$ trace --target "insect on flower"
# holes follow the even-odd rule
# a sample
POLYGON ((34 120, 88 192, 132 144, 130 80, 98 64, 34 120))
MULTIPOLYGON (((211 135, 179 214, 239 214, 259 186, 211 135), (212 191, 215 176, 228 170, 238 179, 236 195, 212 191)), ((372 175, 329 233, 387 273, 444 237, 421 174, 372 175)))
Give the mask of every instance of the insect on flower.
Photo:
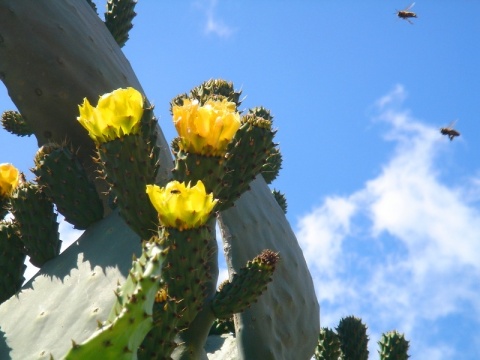
POLYGON ((451 141, 457 136, 460 136, 460 134, 457 130, 453 129, 453 127, 455 124, 457 120, 453 120, 447 127, 442 127, 440 130, 441 134, 443 135, 447 135, 451 141))
POLYGON ((416 4, 414 3, 411 4, 403 10, 399 11, 397 11, 397 16, 402 19, 407 20, 410 24, 414 24, 413 23, 410 19, 411 18, 417 18, 417 16, 415 12, 410 11, 410 9, 416 4))

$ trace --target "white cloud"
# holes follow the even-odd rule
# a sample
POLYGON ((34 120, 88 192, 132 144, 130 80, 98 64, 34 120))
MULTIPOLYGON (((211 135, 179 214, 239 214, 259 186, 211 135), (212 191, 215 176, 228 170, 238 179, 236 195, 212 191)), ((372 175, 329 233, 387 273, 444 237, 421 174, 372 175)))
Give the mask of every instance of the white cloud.
POLYGON ((450 332, 462 332, 461 319, 477 319, 480 314, 480 300, 478 300, 480 268, 480 209, 463 197, 466 192, 471 192, 473 181, 464 188, 461 184, 454 188, 441 182, 438 157, 450 142, 441 140, 438 130, 421 123, 405 111, 394 109, 406 96, 402 86, 397 86, 391 93, 381 98, 376 104, 381 113, 377 120, 385 122, 390 128, 384 139, 395 142, 396 148, 391 158, 377 177, 367 182, 363 188, 345 198, 331 197, 299 221, 297 235, 313 274, 322 310, 321 318, 322 326, 334 327, 342 316, 353 314, 362 317, 369 327, 371 336, 371 356, 376 359, 376 342, 381 333, 396 328, 405 333, 411 344, 413 357, 452 359, 457 356, 449 342, 429 344, 433 337, 432 326, 441 330, 446 318, 455 316, 457 328, 449 329, 450 332))
POLYGON ((228 38, 234 33, 234 29, 229 26, 218 16, 217 12, 218 4, 218 0, 204 0, 206 1, 196 2, 196 6, 201 8, 204 12, 206 17, 206 21, 204 31, 206 35, 212 34, 217 36, 221 38, 228 38))

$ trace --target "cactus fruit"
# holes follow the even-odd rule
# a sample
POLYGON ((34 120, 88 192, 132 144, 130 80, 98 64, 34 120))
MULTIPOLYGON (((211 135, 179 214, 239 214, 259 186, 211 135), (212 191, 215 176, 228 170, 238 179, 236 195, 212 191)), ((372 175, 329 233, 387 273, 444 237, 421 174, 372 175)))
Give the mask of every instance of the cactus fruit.
POLYGON ((24 264, 26 256, 23 251, 23 246, 15 224, 14 222, 10 222, 0 221, 0 274, 3 274, 0 278, 0 303, 8 299, 20 289, 24 281, 24 272, 26 268, 24 264))
POLYGON ((26 136, 31 136, 33 133, 31 129, 20 113, 16 111, 6 111, 2 113, 1 122, 4 129, 11 133, 21 137, 26 136))
POLYGON ((65 360, 86 359, 103 359, 107 360, 126 359, 137 359, 137 350, 146 335, 154 325, 152 312, 154 303, 161 286, 160 278, 163 261, 166 251, 161 247, 159 239, 153 237, 144 244, 141 258, 134 259, 132 268, 125 283, 115 292, 117 300, 107 321, 103 324, 99 324, 99 329, 91 337, 81 344, 77 344, 72 340, 73 345, 65 360))
POLYGON ((43 146, 37 151, 34 161, 36 167, 30 170, 37 176, 36 181, 40 186, 42 190, 55 204, 57 209, 65 218, 70 223, 77 229, 85 229, 93 223, 99 220, 103 217, 103 205, 97 193, 94 185, 88 178, 86 172, 73 152, 66 147, 51 143, 43 146))
POLYGON ((133 0, 107 0, 107 10, 105 13, 105 24, 119 46, 123 47, 129 38, 128 33, 134 25, 131 22, 136 15, 134 9, 137 1, 133 0))
POLYGON ((360 318, 352 316, 348 316, 341 319, 336 329, 339 338, 341 343, 341 348, 344 355, 345 359, 368 360, 368 343, 367 328, 360 318))
POLYGON ((409 341, 406 340, 403 334, 399 333, 396 331, 392 331, 390 332, 384 333, 378 343, 380 348, 378 352, 381 360, 407 360, 409 357, 408 353, 409 347, 409 341))
POLYGON ((24 181, 17 186, 10 199, 11 209, 17 223, 26 254, 30 257, 30 261, 34 266, 41 267, 44 263, 58 255, 60 251, 61 243, 59 238, 57 216, 54 210, 53 204, 41 190, 39 186, 30 182, 24 181))
POLYGON ((228 319, 235 313, 239 313, 251 306, 266 289, 268 283, 272 280, 272 276, 279 258, 278 254, 270 250, 265 250, 247 264, 238 274, 234 274, 230 281, 222 283, 214 297, 211 306, 213 312, 218 319, 228 319))
POLYGON ((341 349, 341 344, 337 334, 333 330, 329 328, 321 328, 319 336, 318 344, 315 350, 315 355, 314 353, 315 360, 342 360, 343 357, 341 349))

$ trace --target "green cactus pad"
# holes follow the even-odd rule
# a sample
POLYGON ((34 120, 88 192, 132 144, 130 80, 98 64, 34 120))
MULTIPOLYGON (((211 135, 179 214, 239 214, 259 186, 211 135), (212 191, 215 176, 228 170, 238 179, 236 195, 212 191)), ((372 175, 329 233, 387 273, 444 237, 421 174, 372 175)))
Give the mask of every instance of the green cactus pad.
POLYGON ((9 210, 9 198, 0 196, 0 220, 3 220, 7 214, 9 210))
POLYGON ((216 198, 216 194, 220 193, 223 186, 223 178, 227 170, 225 166, 225 158, 212 156, 206 156, 198 154, 186 152, 176 148, 175 157, 176 155, 175 166, 173 170, 173 178, 177 181, 195 184, 199 180, 201 180, 205 186, 207 193, 213 193, 216 198))
POLYGON ((279 258, 278 254, 270 250, 264 250, 262 253, 247 263, 246 267, 242 268, 238 274, 234 274, 231 280, 223 283, 213 299, 211 307, 216 317, 220 319, 225 319, 231 317, 234 313, 239 313, 251 306, 266 289, 269 282, 272 281, 272 276, 279 258))
POLYGON ((5 111, 2 115, 1 121, 4 129, 13 134, 21 137, 26 136, 32 136, 33 132, 20 113, 16 111, 5 111))
POLYGON ((157 162, 150 144, 146 142, 141 134, 129 135, 99 145, 98 150, 99 159, 104 170, 105 178, 110 185, 114 196, 116 197, 116 203, 120 209, 120 214, 132 228, 144 240, 148 239, 156 233, 158 225, 158 216, 146 193, 146 185, 155 183, 156 174, 158 169, 157 162))
POLYGON ((196 315, 202 308, 204 303, 205 297, 206 284, 210 278, 209 267, 210 257, 217 256, 216 249, 212 249, 210 244, 215 237, 215 226, 210 224, 204 226, 187 230, 181 231, 174 228, 168 228, 161 231, 160 237, 165 238, 165 245, 169 250, 165 262, 165 267, 162 277, 168 289, 169 296, 174 300, 178 301, 182 300, 178 307, 178 315, 182 317, 180 323, 182 328, 187 326, 194 319, 196 315))
POLYGON ((248 190, 250 182, 260 173, 268 157, 272 152, 275 146, 272 141, 276 131, 272 131, 270 122, 261 118, 257 118, 252 115, 247 115, 242 118, 242 124, 227 148, 226 163, 225 161, 226 172, 220 192, 214 195, 221 201, 217 209, 221 211, 226 209, 231 206, 236 199, 244 192, 248 190))
POLYGON ((368 350, 368 341, 367 328, 360 318, 352 316, 348 316, 341 319, 336 329, 339 339, 340 339, 342 352, 346 359, 368 360, 369 351, 368 350))
POLYGON ((341 344, 337 334, 331 329, 327 328, 321 328, 318 340, 318 344, 315 350, 315 355, 314 353, 315 360, 338 360, 343 359, 341 348, 341 344))
POLYGON ((210 330, 209 335, 210 336, 214 335, 231 334, 235 334, 235 329, 234 324, 233 317, 229 317, 231 318, 223 319, 216 319, 213 324, 210 330))
POLYGON ((0 303, 6 300, 16 293, 21 287, 24 281, 24 274, 26 267, 24 264, 26 256, 23 251, 23 247, 15 223, 0 221, 0 295, 0 303))
POLYGON ((123 47, 129 38, 128 34, 133 26, 132 21, 136 14, 134 10, 137 1, 133 0, 107 0, 107 10, 105 13, 105 24, 119 46, 123 47))
POLYGON ((89 180, 85 170, 78 159, 72 151, 65 147, 55 144, 49 144, 41 147, 38 151, 35 157, 35 167, 31 170, 37 177, 36 182, 42 187, 42 191, 56 204, 57 209, 65 218, 70 223, 77 229, 85 229, 93 223, 99 220, 103 217, 103 205, 93 183, 89 180))
POLYGON ((30 182, 22 182, 15 190, 10 200, 12 213, 15 217, 19 230, 26 254, 30 256, 30 261, 34 266, 41 267, 44 263, 58 255, 60 251, 61 242, 59 238, 57 216, 54 210, 53 204, 41 190, 39 186, 30 182))
POLYGON ((117 300, 107 322, 99 327, 98 331, 82 344, 75 344, 67 355, 65 360, 84 359, 100 359, 104 360, 131 359, 137 359, 137 350, 146 335, 154 325, 152 312, 157 292, 161 285, 160 278, 165 252, 157 240, 153 238, 144 244, 143 251, 141 257, 135 260, 126 281, 116 292, 117 300))
POLYGON ((288 207, 286 198, 284 194, 279 191, 275 189, 272 192, 273 195, 278 204, 282 209, 285 214, 287 213, 287 207, 288 207))
POLYGON ((387 333, 382 334, 382 336, 378 343, 379 345, 379 354, 381 360, 407 360, 409 357, 408 353, 409 347, 409 342, 405 339, 404 335, 396 331, 392 331, 387 333))
MULTIPOLYGON (((263 177, 267 184, 271 184, 277 177, 281 169, 282 161, 282 156, 279 149, 275 147, 277 145, 272 144, 271 148, 272 148, 271 152, 267 158, 265 163, 261 171, 263 177)), ((273 117, 268 109, 261 107, 255 107, 248 110, 248 115, 253 116, 257 118, 261 118, 273 124, 273 117)))
POLYGON ((267 183, 270 184, 278 177, 279 173, 282 168, 282 156, 280 150, 277 148, 273 148, 268 156, 264 165, 262 166, 261 173, 267 183))
POLYGON ((172 228, 161 228, 159 232, 159 238, 163 240, 168 252, 165 262, 162 277, 168 296, 166 302, 156 302, 154 306, 154 318, 157 326, 151 330, 145 339, 139 352, 139 359, 143 360, 170 359, 164 355, 169 354, 175 349, 174 358, 195 358, 195 354, 203 348, 203 343, 197 339, 206 338, 214 319, 213 315, 204 304, 208 302, 208 298, 213 295, 218 274, 217 255, 217 244, 215 238, 215 221, 213 217, 205 226, 182 231, 172 228), (195 323, 198 318, 202 318, 201 324, 195 323), (182 338, 177 337, 173 338, 176 333, 182 338), (192 340, 190 331, 194 333, 192 340), (179 356, 176 352, 184 354, 179 356))
POLYGON ((98 13, 97 8, 95 3, 91 0, 86 0, 87 2, 98 15, 98 13))

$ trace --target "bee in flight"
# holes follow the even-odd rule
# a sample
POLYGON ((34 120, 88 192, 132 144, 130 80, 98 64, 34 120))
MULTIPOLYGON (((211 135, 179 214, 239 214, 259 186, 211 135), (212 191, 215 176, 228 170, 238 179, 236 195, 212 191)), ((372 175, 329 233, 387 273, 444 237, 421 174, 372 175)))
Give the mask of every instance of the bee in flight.
POLYGON ((441 134, 443 135, 447 135, 451 141, 457 136, 460 136, 460 133, 452 127, 455 125, 456 121, 457 120, 453 120, 447 127, 442 127, 440 130, 441 134))
POLYGON ((411 4, 403 10, 399 11, 397 11, 397 16, 402 19, 407 20, 410 24, 414 24, 413 23, 410 19, 411 18, 417 18, 417 16, 415 12, 410 11, 410 9, 416 4, 414 3, 411 4))

